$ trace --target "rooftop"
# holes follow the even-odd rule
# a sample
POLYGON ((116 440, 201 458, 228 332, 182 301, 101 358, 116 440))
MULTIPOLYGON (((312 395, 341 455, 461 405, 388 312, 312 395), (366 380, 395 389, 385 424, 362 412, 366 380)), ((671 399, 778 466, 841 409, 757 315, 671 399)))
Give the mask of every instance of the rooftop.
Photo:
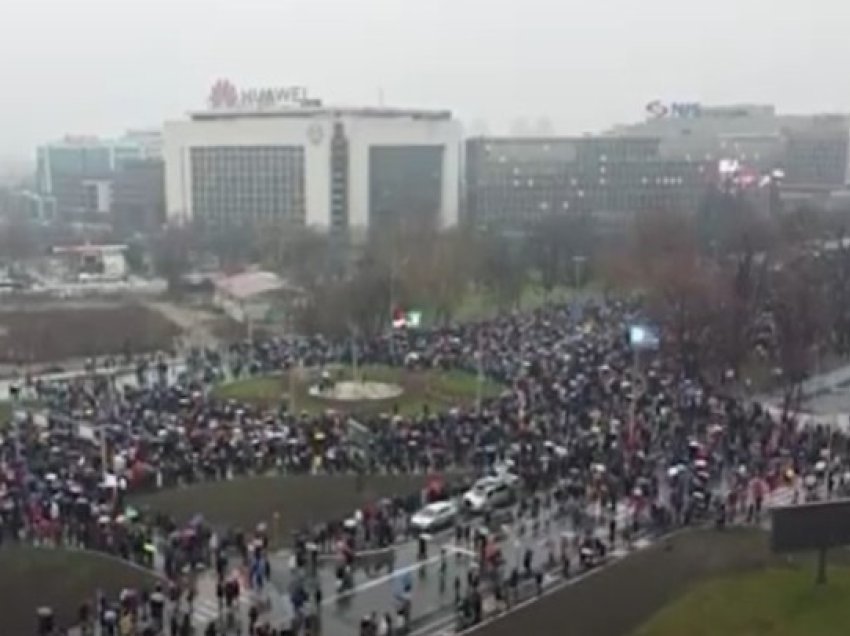
POLYGON ((272 272, 264 271, 250 271, 227 277, 221 277, 215 281, 215 286, 219 291, 239 299, 246 299, 274 291, 278 291, 288 287, 287 283, 281 278, 272 272))
POLYGON ((205 120, 235 119, 246 118, 322 118, 345 117, 376 118, 405 118, 417 120, 449 120, 452 116, 451 111, 384 107, 316 106, 296 106, 296 107, 257 109, 226 108, 197 111, 189 113, 191 119, 196 121, 205 120))

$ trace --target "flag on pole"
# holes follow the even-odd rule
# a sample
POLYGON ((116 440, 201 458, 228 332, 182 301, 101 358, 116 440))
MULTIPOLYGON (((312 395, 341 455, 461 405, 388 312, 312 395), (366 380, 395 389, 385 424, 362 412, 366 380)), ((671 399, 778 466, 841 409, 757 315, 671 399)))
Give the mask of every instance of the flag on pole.
POLYGON ((405 311, 399 308, 393 311, 392 323, 393 329, 412 328, 419 328, 421 325, 421 321, 422 313, 419 311, 405 311))

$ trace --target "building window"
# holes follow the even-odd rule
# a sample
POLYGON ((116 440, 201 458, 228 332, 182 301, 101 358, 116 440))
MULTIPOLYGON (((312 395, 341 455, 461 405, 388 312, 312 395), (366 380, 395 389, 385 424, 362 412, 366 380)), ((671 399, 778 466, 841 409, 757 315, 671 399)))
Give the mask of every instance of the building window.
POLYGON ((227 146, 192 148, 190 154, 193 212, 197 219, 226 223, 276 219, 303 222, 306 212, 304 205, 304 147, 292 146, 227 146))

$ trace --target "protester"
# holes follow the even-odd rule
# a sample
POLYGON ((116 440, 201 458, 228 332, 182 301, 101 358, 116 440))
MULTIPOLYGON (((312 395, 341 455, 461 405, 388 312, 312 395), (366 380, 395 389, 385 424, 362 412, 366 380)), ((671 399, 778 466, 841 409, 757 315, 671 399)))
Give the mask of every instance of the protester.
MULTIPOLYGON (((644 525, 659 529, 706 519, 714 509, 718 525, 743 517, 758 522, 768 490, 806 478, 808 498, 849 488, 846 433, 777 417, 768 409, 733 398, 704 378, 685 377, 663 352, 644 354, 638 368, 628 341, 628 326, 642 317, 635 303, 607 302, 502 315, 488 321, 419 331, 403 331, 356 343, 315 338, 281 338, 189 351, 184 364, 162 355, 138 360, 134 385, 120 386, 116 379, 92 375, 57 384, 34 383, 32 389, 50 408, 46 423, 31 415, 17 422, 0 444, 0 542, 28 541, 105 551, 150 567, 160 552, 165 576, 174 581, 200 563, 217 571, 222 605, 230 612, 241 591, 236 580, 226 580, 228 550, 242 554, 251 587, 261 590, 270 578, 267 535, 260 530, 253 545, 244 533, 213 528, 200 516, 181 526, 166 515, 135 509, 126 502, 128 493, 245 475, 273 473, 442 473, 457 467, 482 474, 505 465, 534 496, 519 503, 519 528, 535 534, 551 521, 540 510, 556 510, 579 529, 608 528, 607 546, 589 533, 580 549, 580 562, 591 568, 614 547, 619 533, 633 537, 644 525), (505 385, 500 396, 436 413, 424 406, 418 414, 402 415, 394 410, 362 421, 370 433, 367 440, 352 441, 344 413, 310 415, 216 399, 209 390, 217 381, 296 368, 317 370, 317 381, 332 382, 326 365, 349 362, 355 345, 360 363, 478 371, 505 385), (619 526, 613 514, 624 501, 635 511, 627 529, 619 526)), ((348 580, 345 556, 362 549, 387 547, 403 536, 406 519, 424 502, 420 492, 367 505, 347 519, 328 520, 293 537, 298 567, 317 567, 319 551, 340 550, 343 583, 348 580)), ((455 594, 470 621, 480 615, 480 594, 471 584, 463 595, 455 578, 455 594)), ((150 613, 153 624, 163 625, 162 591, 151 594, 150 613)), ((551 548, 548 561, 569 575, 570 557, 562 546, 559 560, 551 548)), ((385 620, 366 616, 361 631, 386 632, 385 620)), ((542 576, 527 552, 520 569, 526 577, 542 576)), ((425 500, 452 494, 432 479, 425 500)), ((185 623, 172 611, 172 633, 185 632, 185 623)), ((457 525, 456 538, 470 537, 471 528, 457 525)), ((516 602, 514 569, 507 597, 516 602)), ((427 559, 427 543, 419 545, 420 558, 427 559)), ((183 590, 170 602, 178 608, 183 590)))

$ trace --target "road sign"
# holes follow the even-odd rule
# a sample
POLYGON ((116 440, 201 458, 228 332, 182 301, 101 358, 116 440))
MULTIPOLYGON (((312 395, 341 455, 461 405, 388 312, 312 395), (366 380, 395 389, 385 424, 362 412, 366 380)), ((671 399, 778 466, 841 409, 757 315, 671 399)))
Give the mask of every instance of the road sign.
POLYGON ((822 547, 830 548, 850 544, 850 498, 836 501, 810 503, 793 506, 776 507, 772 509, 772 531, 771 535, 772 549, 777 552, 788 552, 818 549, 822 547))
POLYGON ((834 501, 810 503, 800 505, 772 508, 771 543, 773 551, 782 553, 799 551, 814 550, 819 551, 819 559, 817 583, 825 583, 826 552, 829 548, 850 545, 850 498, 834 501))

